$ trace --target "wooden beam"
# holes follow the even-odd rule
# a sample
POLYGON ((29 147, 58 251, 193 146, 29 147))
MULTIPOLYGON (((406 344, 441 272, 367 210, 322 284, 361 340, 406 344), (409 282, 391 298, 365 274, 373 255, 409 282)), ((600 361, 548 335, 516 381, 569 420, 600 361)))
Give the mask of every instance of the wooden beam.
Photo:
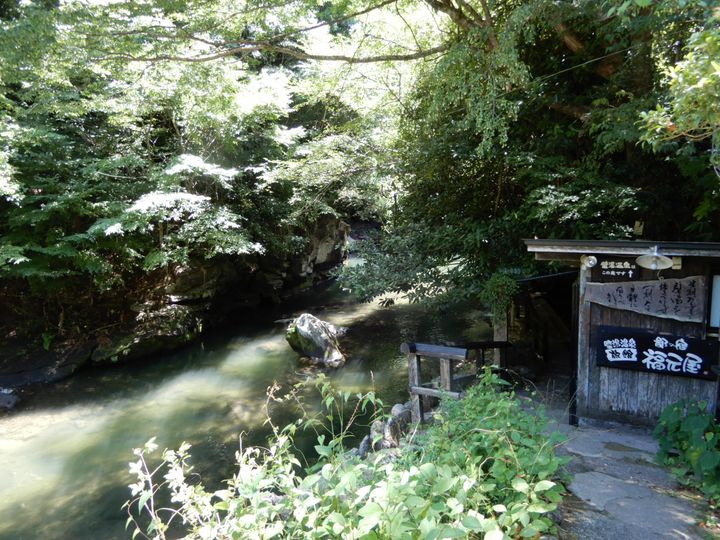
POLYGON ((451 360, 443 357, 440 361, 440 387, 448 391, 452 391, 453 373, 453 366, 451 360))
POLYGON ((420 357, 415 354, 408 354, 408 371, 410 395, 412 422, 416 424, 422 422, 424 415, 422 399, 418 393, 412 391, 413 388, 420 387, 421 383, 420 379, 421 375, 420 357))
POLYGON ((420 343, 403 343, 401 346, 401 352, 408 354, 415 354, 432 358, 442 358, 456 360, 466 360, 468 357, 468 353, 467 349, 458 347, 451 347, 420 343))
POLYGON ((580 264, 580 258, 581 254, 567 253, 551 253, 535 252, 535 260, 544 261, 560 261, 567 262, 574 265, 579 266, 580 264))
POLYGON ((585 300, 586 285, 590 276, 590 269, 583 265, 581 268, 578 281, 579 285, 578 292, 579 305, 578 316, 578 331, 577 342, 578 346, 577 355, 577 379, 576 398, 578 413, 579 416, 586 416, 590 406, 589 400, 590 392, 590 345, 589 341, 590 321, 590 312, 591 306, 590 302, 585 300))
POLYGON ((688 242, 634 241, 627 240, 621 241, 561 240, 549 240, 525 239, 525 243, 529 252, 534 253, 539 260, 552 260, 552 254, 557 258, 566 258, 574 255, 593 254, 620 255, 635 256, 649 254, 656 245, 659 251, 665 256, 678 256, 720 258, 720 243, 708 242, 688 242), (540 259, 541 254, 548 258, 540 259))
POLYGON ((409 388, 412 395, 422 395, 439 398, 449 397, 455 399, 460 399, 461 395, 461 392, 451 391, 436 389, 427 388, 420 386, 414 386, 409 388))
MULTIPOLYGON (((494 341, 500 342, 501 341, 508 341, 508 334, 509 330, 508 325, 508 313, 506 312, 501 316, 495 316, 493 319, 493 335, 494 341)), ((506 352, 505 348, 493 348, 493 364, 502 367, 506 367, 506 352)))

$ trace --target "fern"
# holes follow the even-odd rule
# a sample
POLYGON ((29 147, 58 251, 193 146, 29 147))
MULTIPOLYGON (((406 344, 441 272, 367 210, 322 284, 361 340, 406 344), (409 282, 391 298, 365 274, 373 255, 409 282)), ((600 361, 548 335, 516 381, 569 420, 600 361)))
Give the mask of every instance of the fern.
POLYGON ((25 256, 25 248, 18 246, 6 244, 0 244, 0 270, 7 266, 13 266, 27 262, 31 259, 25 256))

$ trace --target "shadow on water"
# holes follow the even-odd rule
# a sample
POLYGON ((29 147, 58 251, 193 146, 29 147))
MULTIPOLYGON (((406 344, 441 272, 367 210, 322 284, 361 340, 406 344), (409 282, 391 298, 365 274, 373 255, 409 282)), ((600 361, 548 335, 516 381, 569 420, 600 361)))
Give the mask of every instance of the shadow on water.
MULTIPOLYGON (((129 496, 127 465, 134 457, 131 450, 155 435, 161 447, 176 448, 183 440, 192 443, 193 464, 207 487, 214 489, 232 475, 241 432, 245 432, 243 445, 263 444, 271 432, 266 420, 266 389, 275 381, 287 387, 316 373, 314 369, 303 368, 284 340, 284 326, 270 323, 266 325, 222 330, 206 336, 200 343, 177 352, 130 365, 88 369, 65 381, 33 390, 17 411, 0 418, 0 461, 3 475, 0 484, 0 540, 59 539, 96 540, 130 538, 121 506, 129 496)), ((345 368, 327 373, 337 388, 355 393, 374 389, 387 406, 407 398, 406 360, 398 351, 402 341, 437 341, 486 337, 488 329, 480 325, 471 336, 467 331, 470 322, 456 315, 464 310, 440 313, 419 306, 402 304, 380 309, 376 304, 352 304, 342 297, 318 315, 333 323, 350 327, 343 343, 350 356, 345 368)), ((293 420, 298 412, 291 406, 272 405, 273 421, 280 426, 293 420)), ((302 306, 294 306, 292 315, 302 311, 302 306)))

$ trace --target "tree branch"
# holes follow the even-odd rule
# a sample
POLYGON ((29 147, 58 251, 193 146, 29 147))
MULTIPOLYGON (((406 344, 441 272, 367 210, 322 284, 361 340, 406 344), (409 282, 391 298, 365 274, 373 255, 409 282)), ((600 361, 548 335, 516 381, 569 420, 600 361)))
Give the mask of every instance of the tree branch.
POLYGON ((485 22, 487 27, 489 31, 489 39, 492 46, 496 48, 498 44, 497 38, 492 24, 492 17, 486 0, 480 0, 485 17, 485 22))
POLYGON ((485 15, 484 19, 466 0, 455 0, 456 4, 451 0, 425 0, 425 2, 437 11, 445 13, 459 27, 465 30, 468 30, 473 27, 480 27, 488 29, 488 41, 490 50, 496 49, 498 45, 497 37, 492 26, 492 21, 490 12, 485 0, 481 0, 485 15))
MULTIPOLYGON (((397 2, 397 0, 384 0, 379 3, 366 8, 332 20, 320 22, 314 25, 302 28, 297 28, 269 36, 264 40, 269 41, 279 41, 296 35, 305 33, 328 26, 338 24, 371 12, 397 2)), ((220 23, 205 28, 197 29, 192 32, 187 32, 182 29, 175 26, 163 25, 153 25, 145 27, 145 29, 137 30, 113 32, 109 35, 116 36, 143 35, 148 35, 147 29, 174 30, 174 33, 160 34, 154 35, 168 38, 177 37, 186 37, 200 41, 211 43, 196 36, 199 33, 205 33, 218 28, 220 23)), ((234 17, 244 12, 240 12, 230 15, 228 20, 234 17)), ((212 44, 217 46, 217 42, 212 44)))
POLYGON ((391 4, 396 3, 397 0, 384 0, 384 1, 364 9, 330 21, 324 21, 315 25, 301 29, 292 30, 272 37, 272 39, 281 39, 321 28, 325 26, 334 25, 338 24, 371 12, 391 4))
MULTIPOLYGON (((114 32, 109 35, 116 37, 135 35, 141 35, 160 40, 186 40, 195 41, 219 49, 215 52, 208 52, 204 54, 155 54, 141 55, 125 54, 107 50, 98 50, 98 60, 120 59, 135 62, 149 62, 172 61, 200 63, 232 56, 241 56, 255 52, 264 51, 285 54, 300 60, 309 60, 343 62, 353 64, 414 60, 430 57, 444 52, 451 47, 447 44, 423 50, 419 49, 406 53, 384 54, 366 57, 321 54, 304 51, 296 47, 277 44, 288 38, 334 24, 338 24, 382 8, 391 4, 396 4, 398 0, 383 0, 373 5, 347 15, 302 28, 298 28, 269 36, 260 40, 241 40, 213 41, 198 36, 196 32, 187 32, 185 29, 162 25, 151 25, 148 29, 159 30, 167 32, 150 32, 138 30, 114 32)), ((446 3, 452 0, 439 0, 446 3)))
POLYGON ((467 14, 468 18, 472 20, 476 25, 481 26, 486 26, 486 22, 480 14, 470 5, 464 0, 456 0, 459 8, 464 9, 467 14))
POLYGON ((420 45, 417 38, 415 33, 411 25, 410 25, 402 14, 397 4, 397 0, 394 0, 395 5, 395 9, 398 16, 403 22, 411 34, 414 42, 417 48, 420 49, 420 45))
MULTIPOLYGON (((570 30, 563 23, 560 22, 554 25, 554 27, 557 33, 564 43, 573 53, 578 54, 582 52, 585 48, 585 44, 570 30)), ((616 72, 618 65, 622 62, 622 58, 617 52, 606 56, 596 67, 595 72, 602 77, 609 80, 616 72)))
POLYGON ((569 31, 564 23, 557 23, 554 27, 557 33, 561 38, 569 49, 574 53, 578 53, 583 50, 585 46, 583 42, 576 36, 570 31, 569 31))
POLYGON ((446 44, 435 47, 410 53, 388 54, 365 57, 359 57, 343 55, 329 55, 306 52, 296 48, 265 43, 249 43, 245 45, 226 49, 215 53, 202 55, 190 56, 167 54, 140 56, 103 51, 103 55, 97 60, 105 60, 120 59, 135 62, 149 62, 172 61, 198 63, 211 61, 232 56, 242 56, 253 52, 264 51, 285 54, 300 60, 309 60, 339 62, 353 64, 416 60, 440 54, 447 51, 452 45, 446 44))
POLYGON ((473 22, 457 7, 449 0, 425 0, 426 3, 436 10, 444 13, 449 16, 452 21, 458 26, 466 30, 473 26, 473 22))

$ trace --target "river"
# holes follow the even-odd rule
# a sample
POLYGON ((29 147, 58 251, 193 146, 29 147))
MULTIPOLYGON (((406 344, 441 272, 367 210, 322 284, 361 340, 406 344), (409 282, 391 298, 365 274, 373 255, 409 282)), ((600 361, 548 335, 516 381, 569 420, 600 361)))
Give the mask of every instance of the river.
MULTIPOLYGON (((192 462, 208 487, 217 488, 222 479, 231 477, 240 433, 245 432, 243 445, 262 444, 268 434, 265 406, 267 387, 276 381, 286 387, 318 372, 300 365, 296 354, 285 344, 283 324, 267 322, 210 332, 191 347, 128 365, 85 369, 65 381, 28 390, 17 409, 0 417, 0 540, 97 540, 131 538, 125 527, 126 513, 120 508, 129 496, 127 464, 133 457, 131 450, 155 435, 160 447, 175 448, 184 440, 192 444, 192 462)), ((333 288, 306 297, 303 304, 292 305, 292 314, 307 310, 334 324, 350 327, 342 342, 350 356, 347 366, 328 373, 337 388, 354 392, 373 389, 388 406, 407 398, 407 366, 398 346, 404 341, 431 341, 488 338, 489 328, 482 323, 472 324, 478 312, 459 310, 446 312, 400 303, 384 309, 376 304, 356 304, 333 288)), ((291 412, 279 410, 273 413, 276 424, 292 421, 291 412)))

